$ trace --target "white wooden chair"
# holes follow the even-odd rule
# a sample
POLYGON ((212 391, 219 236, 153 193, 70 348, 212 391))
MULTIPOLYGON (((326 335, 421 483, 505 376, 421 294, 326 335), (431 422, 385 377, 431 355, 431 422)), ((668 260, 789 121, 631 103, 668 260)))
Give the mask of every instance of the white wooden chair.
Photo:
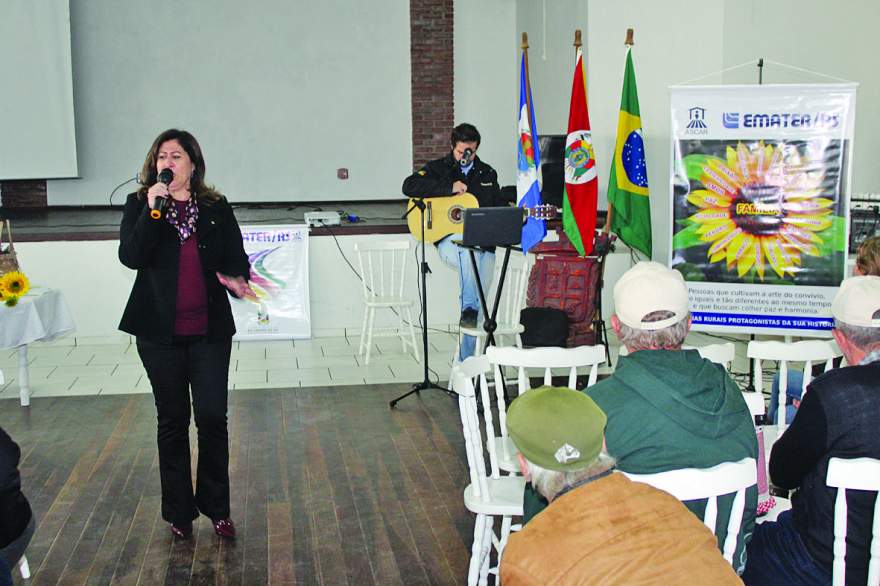
POLYGON ((746 490, 757 483, 757 464, 754 458, 745 458, 737 462, 726 462, 707 469, 689 468, 651 474, 625 474, 633 481, 645 483, 668 493, 683 501, 707 499, 707 504, 703 520, 704 524, 714 533, 716 528, 719 496, 735 493, 722 552, 724 558, 733 565, 733 556, 736 549, 737 539, 744 515, 746 490))
POLYGON ((603 346, 583 346, 572 348, 544 347, 528 349, 490 346, 486 352, 486 356, 493 369, 495 394, 498 407, 499 435, 495 434, 488 394, 483 397, 484 415, 492 464, 498 466, 491 471, 498 476, 499 470, 514 473, 519 472, 516 449, 509 437, 506 426, 506 408, 503 391, 504 387, 499 383, 502 379, 502 367, 516 368, 517 397, 531 388, 527 368, 543 368, 543 384, 548 385, 552 384, 552 369, 568 369, 567 387, 575 389, 578 368, 590 368, 587 386, 592 386, 597 381, 598 365, 605 362, 605 351, 603 346))
MULTIPOLYGON (((529 275, 535 260, 535 255, 512 252, 510 258, 496 317, 496 329, 494 333, 496 343, 500 343, 501 337, 506 336, 513 337, 514 342, 517 347, 523 347, 520 335, 524 330, 520 322, 520 312, 525 306, 529 275)), ((458 342, 454 351, 453 362, 457 362, 460 355, 460 349, 463 335, 475 336, 476 340, 474 355, 482 355, 487 335, 482 325, 481 319, 476 328, 459 327, 458 342)), ((484 283, 487 307, 490 314, 494 300, 494 288, 484 283)), ((500 274, 500 263, 496 261, 497 273, 500 274)), ((493 284, 497 286, 497 274, 493 279, 493 284)), ((479 315, 482 319, 482 308, 479 315)))
POLYGON ((748 359, 754 359, 754 381, 756 392, 763 396, 763 383, 762 364, 763 360, 779 361, 779 391, 778 396, 776 424, 779 428, 780 436, 786 427, 785 421, 786 413, 785 401, 788 376, 788 361, 804 362, 803 377, 803 392, 812 379, 812 363, 825 361, 825 372, 832 369, 834 359, 843 355, 834 340, 806 340, 797 342, 761 341, 749 341, 747 352, 748 359))
POLYGON ((682 349, 694 349, 698 351, 701 357, 722 365, 728 371, 735 357, 735 344, 732 342, 726 342, 724 343, 710 344, 702 346, 682 346, 682 349))
POLYGON ((406 269, 410 255, 411 246, 409 241, 356 243, 354 247, 357 254, 362 280, 365 309, 359 344, 359 356, 365 355, 364 364, 369 364, 374 336, 396 336, 400 339, 403 353, 411 349, 415 360, 419 361, 419 353, 414 333, 412 310, 413 300, 405 298, 404 289, 406 278, 406 269), (389 308, 397 314, 398 326, 396 332, 374 334, 375 313, 378 308, 389 308))
MULTIPOLYGON (((869 458, 860 458, 852 459, 830 458, 826 479, 827 486, 838 488, 834 512, 834 533, 832 573, 832 585, 841 586, 845 584, 845 567, 847 519, 846 489, 880 492, 880 460, 869 458)), ((872 536, 869 554, 868 576, 867 585, 880 586, 880 507, 875 499, 872 526, 872 536)))
MULTIPOLYGON (((481 433, 473 380, 477 380, 484 398, 488 395, 485 373, 490 369, 486 356, 469 358, 453 367, 452 372, 453 389, 458 395, 470 480, 470 484, 464 489, 464 502, 467 509, 476 514, 472 551, 468 576, 468 585, 487 584, 488 573, 498 574, 498 566, 490 568, 491 553, 494 547, 499 563, 511 530, 519 528, 512 524, 512 516, 522 516, 525 481, 521 476, 507 476, 501 477, 496 474, 487 474, 485 460, 487 450, 481 433), (497 535, 494 529, 495 517, 501 517, 501 524, 497 535)), ((493 463, 490 469, 497 469, 497 465, 493 463)), ((490 462, 493 455, 489 452, 490 462)))

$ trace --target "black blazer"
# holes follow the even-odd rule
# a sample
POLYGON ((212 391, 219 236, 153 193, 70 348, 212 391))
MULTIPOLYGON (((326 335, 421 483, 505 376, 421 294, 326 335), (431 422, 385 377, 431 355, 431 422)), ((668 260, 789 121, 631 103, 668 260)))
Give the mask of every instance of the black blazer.
POLYGON ((449 152, 445 157, 428 162, 418 171, 405 179, 402 186, 402 193, 409 197, 426 197, 447 196, 451 195, 453 182, 460 181, 467 185, 467 191, 476 197, 481 207, 487 207, 507 205, 501 193, 498 183, 496 171, 476 156, 470 173, 466 175, 462 173, 460 165, 449 152))
MULTIPOLYGON (((168 344, 172 342, 175 318, 180 246, 177 230, 164 219, 156 220, 150 218, 146 200, 133 193, 127 197, 120 229, 119 259, 126 266, 137 271, 137 276, 119 326, 120 330, 155 342, 168 344)), ((250 265, 243 247, 242 236, 231 207, 224 197, 212 203, 198 200, 199 215, 195 231, 207 294, 208 327, 207 339, 217 341, 230 337, 236 332, 226 291, 215 275, 216 270, 230 276, 241 276, 249 280, 250 265)))
POLYGON ((29 503, 21 491, 21 483, 18 465, 20 458, 20 450, 18 446, 2 428, 0 428, 0 549, 4 548, 22 535, 31 519, 32 513, 29 503))

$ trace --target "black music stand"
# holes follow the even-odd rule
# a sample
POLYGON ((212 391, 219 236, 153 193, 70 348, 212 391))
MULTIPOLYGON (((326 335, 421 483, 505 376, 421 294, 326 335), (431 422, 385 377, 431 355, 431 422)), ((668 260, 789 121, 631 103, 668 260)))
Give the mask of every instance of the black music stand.
POLYGON ((456 398, 457 394, 431 381, 429 375, 428 338, 427 297, 426 275, 431 272, 426 260, 425 245, 425 211, 426 205, 423 198, 411 198, 413 205, 403 216, 404 220, 416 207, 420 210, 421 238, 421 260, 420 260, 422 333, 423 347, 423 381, 414 385, 411 390, 389 402, 389 407, 394 408, 397 402, 413 394, 426 389, 436 389, 442 391, 451 397, 456 398))

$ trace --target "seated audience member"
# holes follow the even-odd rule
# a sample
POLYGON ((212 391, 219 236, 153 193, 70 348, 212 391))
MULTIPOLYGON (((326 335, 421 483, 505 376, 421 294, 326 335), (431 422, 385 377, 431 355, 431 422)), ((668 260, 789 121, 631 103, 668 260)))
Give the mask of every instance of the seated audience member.
MULTIPOLYGON (((608 378, 585 390, 608 416, 606 434, 607 450, 617 458, 618 467, 625 472, 645 474, 692 467, 705 468, 748 457, 757 458, 757 439, 753 421, 741 392, 722 366, 702 358, 696 350, 680 350, 690 326, 687 289, 680 273, 653 262, 640 262, 622 276, 614 288, 615 314, 611 318, 613 329, 630 354, 619 359, 615 372, 608 378)), ((744 567, 745 542, 754 524, 758 495, 756 486, 747 490, 745 512, 733 566, 741 573, 744 567)), ((719 499, 718 542, 723 544, 733 495, 719 499)), ((539 512, 544 506, 534 490, 527 486, 524 507, 524 523, 539 512)), ((705 510, 705 500, 684 503, 701 519, 705 510)))
MULTIPOLYGON (((876 432, 880 422, 880 276, 860 276, 844 280, 831 306, 835 322, 833 334, 850 366, 829 371, 811 382, 791 425, 773 446, 769 464, 770 479, 778 487, 797 490, 792 500, 792 510, 780 513, 777 522, 758 525, 748 547, 748 564, 743 578, 747 584, 825 584, 831 581, 834 510, 837 489, 826 487, 827 464, 832 457, 851 458, 866 457, 880 459, 880 435, 876 432)), ((847 494, 849 514, 846 555, 846 584, 865 584, 875 498, 877 493, 854 491, 847 494)))
POLYGON ((10 566, 0 557, 0 586, 12 586, 13 583, 10 566))
MULTIPOLYGON (((864 240, 857 250, 857 256, 854 269, 854 276, 880 276, 880 236, 874 236, 864 240)), ((803 388, 803 375, 801 371, 795 370, 789 370, 787 375, 786 404, 786 423, 790 425, 800 401, 803 388)), ((768 423, 775 424, 779 388, 778 375, 774 375, 770 401, 768 408, 768 423)), ((813 365, 812 377, 817 377, 824 373, 824 363, 813 365)), ((835 367, 839 366, 839 360, 835 360, 835 367)))
MULTIPOLYGON (((21 485, 18 467, 20 456, 20 450, 18 446, 2 428, 0 428, 0 560, 10 568, 14 568, 24 552, 34 532, 35 524, 29 503, 21 491, 21 485)), ((3 572, 0 570, 0 585, 2 585, 3 572)))
POLYGON ((521 531, 511 536, 501 559, 501 582, 507 586, 523 584, 629 584, 633 583, 698 584, 740 584, 732 568, 720 554, 713 534, 675 498, 646 484, 633 482, 615 470, 615 462, 603 449, 603 432, 607 418, 594 401, 584 394, 567 388, 542 387, 526 393, 514 400, 509 409, 507 423, 509 434, 517 448, 522 472, 550 502, 548 508, 521 531))

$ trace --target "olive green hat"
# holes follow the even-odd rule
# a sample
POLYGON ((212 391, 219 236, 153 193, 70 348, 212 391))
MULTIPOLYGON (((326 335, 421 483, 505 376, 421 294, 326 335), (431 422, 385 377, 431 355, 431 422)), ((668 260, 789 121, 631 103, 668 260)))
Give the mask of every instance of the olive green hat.
POLYGON ((584 393, 567 388, 543 386, 524 393, 512 402, 507 412, 507 427, 509 434, 517 448, 527 460, 545 469, 560 471, 575 471, 586 467, 594 461, 603 447, 606 415, 592 399, 584 393))

